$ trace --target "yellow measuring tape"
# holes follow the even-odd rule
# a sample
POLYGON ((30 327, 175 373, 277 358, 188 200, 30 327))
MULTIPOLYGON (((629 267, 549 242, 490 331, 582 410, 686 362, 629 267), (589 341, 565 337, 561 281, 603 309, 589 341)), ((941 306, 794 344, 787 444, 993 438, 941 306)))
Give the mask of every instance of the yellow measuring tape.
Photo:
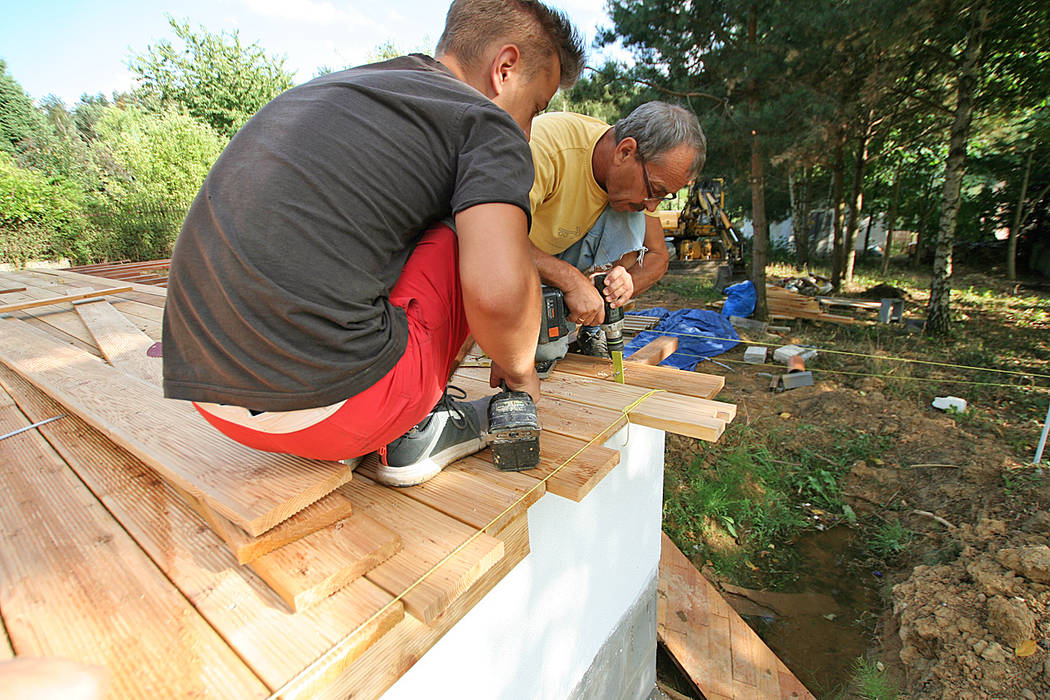
MULTIPOLYGON (((459 546, 437 562, 402 592, 392 599, 301 671, 270 695, 268 699, 273 700, 292 690, 295 686, 307 683, 327 672, 327 670, 340 661, 340 655, 344 648, 349 646, 356 635, 374 622, 418 586, 435 571, 462 551, 492 526, 521 503, 530 495, 556 475, 587 449, 600 440, 617 425, 618 419, 611 423, 534 485, 488 523, 474 533, 459 546)), ((653 389, 622 409, 622 413, 630 425, 629 413, 650 397, 664 390, 653 389)))

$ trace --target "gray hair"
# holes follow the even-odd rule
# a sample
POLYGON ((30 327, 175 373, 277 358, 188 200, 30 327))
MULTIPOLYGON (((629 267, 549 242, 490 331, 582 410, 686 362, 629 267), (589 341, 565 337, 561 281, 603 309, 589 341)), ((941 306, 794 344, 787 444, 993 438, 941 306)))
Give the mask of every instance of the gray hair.
POLYGON ((705 164, 707 141, 695 114, 685 108, 658 101, 650 101, 636 108, 626 117, 616 122, 613 128, 617 144, 628 137, 634 138, 637 143, 639 157, 650 162, 659 161, 661 156, 670 150, 683 144, 691 147, 695 153, 690 174, 695 177, 705 164))

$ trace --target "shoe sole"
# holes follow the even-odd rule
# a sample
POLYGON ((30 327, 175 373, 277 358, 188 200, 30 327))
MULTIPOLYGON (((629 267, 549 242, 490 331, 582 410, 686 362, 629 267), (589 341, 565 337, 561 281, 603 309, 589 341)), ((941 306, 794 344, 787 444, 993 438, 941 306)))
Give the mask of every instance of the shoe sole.
POLYGON ((401 467, 395 467, 379 464, 376 469, 375 480, 384 485, 395 487, 409 487, 418 485, 430 479, 437 474, 446 466, 457 460, 476 453, 486 447, 486 439, 482 437, 453 445, 425 460, 401 467))

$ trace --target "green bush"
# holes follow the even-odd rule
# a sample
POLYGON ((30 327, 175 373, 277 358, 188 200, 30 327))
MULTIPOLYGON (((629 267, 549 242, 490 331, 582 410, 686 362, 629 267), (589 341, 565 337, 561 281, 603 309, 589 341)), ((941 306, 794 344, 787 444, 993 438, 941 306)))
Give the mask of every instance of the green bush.
POLYGON ((78 184, 67 180, 52 181, 40 173, 19 167, 7 153, 0 153, 0 261, 20 265, 31 259, 48 259, 69 257, 78 262, 90 258, 90 243, 93 236, 85 211, 87 196, 78 184))

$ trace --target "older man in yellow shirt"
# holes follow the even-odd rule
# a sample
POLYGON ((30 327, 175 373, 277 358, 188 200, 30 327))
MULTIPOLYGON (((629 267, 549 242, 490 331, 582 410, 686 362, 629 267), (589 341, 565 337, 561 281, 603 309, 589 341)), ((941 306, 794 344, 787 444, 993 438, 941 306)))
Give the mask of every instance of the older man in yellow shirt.
MULTIPOLYGON (((604 301, 588 276, 592 271, 607 270, 604 296, 614 307, 623 305, 656 282, 665 273, 669 260, 659 219, 654 212, 661 201, 671 198, 697 176, 706 158, 706 139, 694 113, 680 107, 656 101, 643 104, 613 126, 594 118, 575 113, 551 112, 535 118, 530 142, 536 174, 530 198, 533 219, 529 237, 533 258, 543 283, 563 290, 571 322, 583 324, 579 342, 585 353, 602 354, 600 335, 596 327, 604 320, 604 301)), ((537 366, 543 373, 566 352, 568 341, 539 346, 537 366)))

